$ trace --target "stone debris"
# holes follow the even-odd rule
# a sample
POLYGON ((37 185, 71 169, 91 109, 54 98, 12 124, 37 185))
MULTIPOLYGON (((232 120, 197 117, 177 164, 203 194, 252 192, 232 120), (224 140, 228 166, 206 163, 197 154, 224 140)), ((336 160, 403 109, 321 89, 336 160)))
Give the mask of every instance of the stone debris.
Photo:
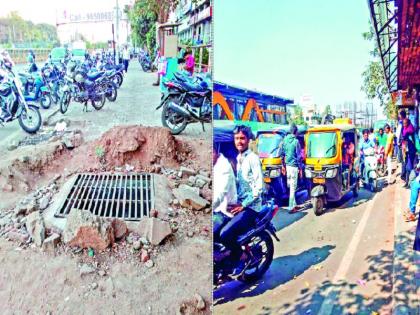
POLYGON ((123 238, 127 235, 128 231, 126 223, 123 220, 117 219, 116 218, 111 220, 111 224, 114 231, 114 235, 116 240, 122 239, 123 238))
POLYGON ((40 199, 39 200, 39 208, 40 210, 44 210, 48 207, 50 200, 47 196, 45 196, 40 199))
POLYGON ((95 250, 103 250, 114 243, 115 238, 113 229, 111 224, 108 220, 95 216, 87 210, 80 210, 73 208, 69 213, 63 235, 64 242, 72 247, 77 246, 81 248, 91 248, 95 250))
POLYGON ((179 174, 177 175, 181 174, 180 175, 179 177, 183 177, 183 175, 191 176, 192 175, 196 175, 196 171, 190 168, 189 168, 182 166, 181 166, 179 170, 179 174))
POLYGON ((142 249, 140 255, 140 261, 144 263, 148 261, 150 258, 148 252, 144 249, 142 249))
POLYGON ((46 234, 44 221, 39 211, 37 211, 28 215, 26 219, 26 228, 29 234, 37 246, 42 246, 43 243, 45 239, 46 234))
POLYGON ((59 234, 55 233, 53 233, 53 234, 46 238, 43 243, 42 245, 42 249, 46 252, 50 252, 51 253, 55 252, 55 248, 56 248, 60 241, 61 237, 59 234))
POLYGON ((173 193, 175 196, 179 201, 181 206, 187 208, 191 207, 195 210, 201 210, 208 206, 209 202, 191 189, 187 188, 187 186, 182 184, 179 188, 173 189, 173 193))
POLYGON ((142 247, 142 243, 138 240, 137 240, 133 242, 133 248, 136 250, 140 250, 142 247))
POLYGON ((145 266, 150 269, 151 268, 154 266, 154 262, 150 259, 146 261, 145 266))
POLYGON ((200 294, 196 293, 194 296, 196 303, 196 308, 199 310, 204 310, 206 308, 206 304, 203 298, 200 294))
POLYGON ((29 234, 25 233, 23 233, 15 231, 12 230, 7 233, 6 236, 8 239, 22 243, 26 243, 29 239, 30 238, 29 234))
POLYGON ((80 276, 84 276, 90 274, 92 274, 96 272, 96 269, 92 266, 87 264, 83 264, 80 268, 79 272, 80 274, 80 276))
POLYGON ((144 218, 139 222, 133 226, 137 234, 144 238, 153 245, 158 245, 167 237, 172 234, 172 230, 169 223, 156 218, 144 218))

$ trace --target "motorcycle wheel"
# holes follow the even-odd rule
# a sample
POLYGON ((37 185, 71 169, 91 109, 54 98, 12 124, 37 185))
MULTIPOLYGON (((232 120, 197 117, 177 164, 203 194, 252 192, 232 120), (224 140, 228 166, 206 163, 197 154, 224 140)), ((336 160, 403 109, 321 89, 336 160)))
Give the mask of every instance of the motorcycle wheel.
POLYGON ((322 197, 312 197, 311 203, 313 208, 314 213, 316 216, 320 216, 323 212, 324 206, 324 201, 322 197))
POLYGON ((372 192, 377 192, 378 190, 378 183, 377 179, 373 179, 370 183, 370 187, 372 192))
POLYGON ((357 179, 352 191, 353 193, 353 197, 356 198, 358 197, 359 183, 359 179, 357 179))
POLYGON ((123 82, 123 78, 121 74, 119 73, 117 73, 114 78, 113 82, 117 85, 118 89, 122 84, 123 82))
POLYGON ((111 90, 110 92, 106 93, 106 97, 108 100, 108 101, 112 102, 116 101, 117 95, 117 89, 115 85, 111 83, 109 83, 107 87, 108 88, 111 90))
POLYGON ((70 102, 71 97, 69 92, 67 91, 65 91, 62 96, 60 100, 60 111, 62 114, 66 113, 67 110, 70 102))
POLYGON ((28 105, 28 112, 24 108, 18 119, 19 123, 19 124, 24 131, 31 134, 35 133, 40 129, 42 122, 42 118, 39 110, 36 106, 30 105, 28 105))
POLYGON ((105 103, 105 100, 106 98, 104 94, 100 95, 102 96, 99 96, 95 99, 91 99, 91 103, 93 107, 97 110, 98 110, 102 109, 105 103))
POLYGON ((384 177, 386 175, 386 171, 385 164, 379 164, 378 167, 378 174, 380 177, 384 177))
POLYGON ((272 239, 270 235, 266 231, 262 231, 262 232, 253 238, 250 243, 250 247, 254 257, 253 259, 257 258, 256 262, 250 264, 244 271, 239 280, 247 283, 255 281, 262 277, 271 265, 273 258, 274 251, 274 247, 272 239))
POLYGON ((41 107, 45 109, 49 109, 51 107, 52 99, 50 95, 48 94, 44 94, 46 95, 42 95, 40 101, 41 107))
POLYGON ((168 105, 169 101, 173 101, 169 98, 163 107, 161 117, 162 125, 165 127, 170 129, 171 133, 171 134, 176 135, 180 134, 186 127, 187 125, 187 119, 184 117, 169 109, 168 105))

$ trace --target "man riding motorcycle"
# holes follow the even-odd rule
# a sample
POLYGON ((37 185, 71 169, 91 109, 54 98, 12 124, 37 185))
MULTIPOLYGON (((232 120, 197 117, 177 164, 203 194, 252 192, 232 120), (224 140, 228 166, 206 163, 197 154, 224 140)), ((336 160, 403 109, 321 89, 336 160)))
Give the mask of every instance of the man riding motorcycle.
MULTIPOLYGON (((0 69, 0 86, 4 81, 5 83, 8 79, 9 74, 8 74, 6 68, 7 69, 11 70, 14 65, 14 64, 9 54, 6 50, 0 50, 0 66, 4 67, 5 69, 0 69)), ((1 102, 1 115, 2 121, 8 121, 12 116, 6 102, 1 102)))
POLYGON ((360 143, 359 145, 360 157, 360 176, 363 177, 363 173, 365 165, 365 161, 364 159, 365 155, 365 151, 368 149, 375 149, 375 145, 374 141, 369 138, 369 131, 368 129, 364 129, 363 132, 363 139, 360 143))
MULTIPOLYGON (((240 262, 246 261, 247 257, 243 257, 245 254, 238 242, 239 237, 253 228, 262 206, 263 178, 261 163, 259 157, 249 149, 249 142, 254 138, 251 130, 248 126, 239 125, 234 130, 234 140, 235 146, 239 153, 237 157, 237 194, 238 204, 231 207, 229 212, 235 216, 221 229, 220 236, 221 242, 231 253, 232 264, 240 260, 240 262)), ((234 273, 243 269, 242 266, 238 266, 234 273)))

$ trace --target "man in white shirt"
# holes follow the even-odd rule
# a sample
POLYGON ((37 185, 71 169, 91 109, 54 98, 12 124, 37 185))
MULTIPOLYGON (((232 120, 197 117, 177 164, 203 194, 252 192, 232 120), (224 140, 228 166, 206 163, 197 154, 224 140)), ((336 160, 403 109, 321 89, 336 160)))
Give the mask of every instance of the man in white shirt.
POLYGON ((127 72, 130 59, 130 52, 127 46, 128 45, 125 45, 123 51, 122 56, 123 54, 123 61, 126 74, 127 72))
POLYGON ((220 231, 223 227, 233 216, 228 210, 228 206, 235 205, 237 201, 237 195, 235 175, 231 165, 227 159, 218 151, 218 147, 214 145, 213 150, 213 209, 214 213, 213 218, 213 236, 216 241, 218 239, 220 231))
POLYGON ((255 227, 255 223, 259 212, 261 212, 263 184, 263 177, 261 163, 259 157, 249 149, 249 143, 253 138, 253 134, 249 127, 240 125, 235 128, 234 133, 234 138, 235 146, 239 153, 237 157, 237 184, 238 204, 232 207, 230 211, 234 216, 222 229, 220 233, 221 243, 231 251, 231 256, 232 262, 238 261, 243 253, 238 241, 238 237, 244 234, 255 227))

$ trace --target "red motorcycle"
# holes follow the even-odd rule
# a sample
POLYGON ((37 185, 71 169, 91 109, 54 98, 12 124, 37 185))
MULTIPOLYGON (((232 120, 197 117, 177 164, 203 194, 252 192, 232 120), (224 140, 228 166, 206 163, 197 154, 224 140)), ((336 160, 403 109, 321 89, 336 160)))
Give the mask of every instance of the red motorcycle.
POLYGON ((381 146, 376 149, 375 155, 377 159, 377 170, 379 177, 382 177, 386 175, 387 168, 386 170, 385 150, 384 147, 381 146))

